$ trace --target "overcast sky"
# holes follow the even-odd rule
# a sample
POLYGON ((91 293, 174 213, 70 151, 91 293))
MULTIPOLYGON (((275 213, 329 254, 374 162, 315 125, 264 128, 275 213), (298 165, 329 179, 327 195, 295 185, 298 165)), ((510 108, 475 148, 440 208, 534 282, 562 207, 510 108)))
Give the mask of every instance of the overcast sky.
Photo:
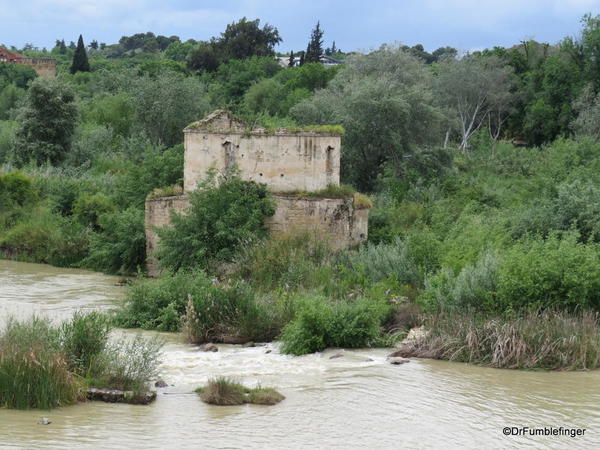
POLYGON ((334 39, 343 51, 371 49, 385 43, 399 42, 411 45, 421 43, 430 51, 447 44, 462 50, 475 50, 497 45, 510 46, 526 38, 555 43, 566 36, 579 34, 581 16, 586 13, 600 14, 600 0, 323 0, 311 2, 306 0, 76 0, 0 0, 0 43, 21 47, 28 42, 40 47, 52 47, 56 39, 63 38, 67 41, 76 40, 81 32, 86 42, 96 39, 100 42, 115 43, 121 36, 148 31, 169 36, 177 35, 184 39, 205 40, 220 33, 226 25, 244 16, 250 19, 258 18, 278 28, 283 39, 278 51, 300 50, 305 48, 312 28, 319 19, 325 32, 325 43, 328 47, 334 39))

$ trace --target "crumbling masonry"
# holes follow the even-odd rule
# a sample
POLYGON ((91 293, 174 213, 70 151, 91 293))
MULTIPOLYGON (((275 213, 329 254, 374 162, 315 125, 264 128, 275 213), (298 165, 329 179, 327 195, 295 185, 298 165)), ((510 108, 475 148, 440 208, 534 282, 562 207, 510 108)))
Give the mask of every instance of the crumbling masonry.
POLYGON ((222 172, 233 166, 237 167, 241 178, 266 184, 274 194, 276 202, 276 213, 266 221, 272 235, 284 234, 296 231, 313 231, 328 238, 333 248, 343 248, 355 245, 366 240, 368 229, 368 209, 355 206, 353 197, 343 198, 333 198, 306 196, 301 193, 321 191, 331 185, 339 185, 340 163, 340 138, 339 134, 308 131, 293 132, 283 129, 273 132, 260 128, 251 130, 224 111, 218 109, 204 119, 188 126, 184 131, 185 140, 184 173, 184 191, 183 195, 147 199, 145 216, 149 275, 155 276, 159 273, 157 262, 151 256, 159 244, 155 228, 169 225, 172 210, 183 214, 189 205, 188 193, 197 188, 198 182, 204 179, 209 168, 222 172))

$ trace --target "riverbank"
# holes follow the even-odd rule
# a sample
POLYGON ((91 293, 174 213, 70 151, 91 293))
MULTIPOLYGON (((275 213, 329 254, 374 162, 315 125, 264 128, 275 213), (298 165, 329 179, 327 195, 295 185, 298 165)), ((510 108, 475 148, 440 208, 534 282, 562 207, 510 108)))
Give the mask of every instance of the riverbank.
MULTIPOLYGON (((171 333, 143 332, 144 336, 158 335, 166 341, 159 375, 170 385, 159 390, 156 402, 149 406, 88 402, 44 412, 0 409, 0 433, 3 444, 11 447, 37 449, 64 447, 117 449, 144 445, 150 448, 170 448, 176 435, 179 448, 191 448, 200 444, 250 448, 313 446, 316 432, 323 447, 368 448, 397 448, 398 442, 416 447, 467 446, 515 446, 532 444, 525 436, 503 437, 501 428, 507 424, 552 424, 575 428, 600 429, 598 415, 600 372, 549 372, 500 370, 459 363, 418 359, 399 366, 391 365, 387 358, 392 349, 330 350, 298 357, 280 354, 278 343, 252 347, 218 344, 218 352, 200 352, 196 346, 182 343, 178 335, 171 333), (277 406, 248 405, 221 407, 204 404, 193 391, 214 376, 230 377, 249 386, 275 386, 287 398, 277 406), (36 425, 42 415, 53 421, 49 426, 36 425)), ((79 308, 109 308, 117 303, 124 288, 113 286, 119 278, 82 271, 0 260, 0 309, 9 301, 8 294, 18 292, 9 302, 24 315, 42 314, 50 318, 66 318, 79 308)), ((534 443, 547 448, 564 448, 564 437, 539 437, 534 443)), ((595 448, 594 435, 571 441, 581 448, 595 448)), ((118 330, 127 337, 134 337, 137 331, 118 330)))

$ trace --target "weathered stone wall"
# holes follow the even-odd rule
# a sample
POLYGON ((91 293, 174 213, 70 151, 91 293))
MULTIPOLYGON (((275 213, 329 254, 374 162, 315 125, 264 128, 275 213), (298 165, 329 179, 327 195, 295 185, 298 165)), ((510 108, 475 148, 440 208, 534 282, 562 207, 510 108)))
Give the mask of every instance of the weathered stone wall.
POLYGON ((239 169, 241 178, 266 184, 273 192, 306 191, 317 191, 325 188, 329 185, 339 185, 341 136, 302 132, 298 133, 277 132, 272 134, 261 131, 245 132, 234 126, 225 132, 188 128, 185 134, 184 191, 189 192, 195 189, 199 181, 205 178, 208 169, 213 168, 221 172, 235 165, 239 169))
MULTIPOLYGON (((266 224, 272 235, 280 235, 297 231, 308 231, 317 233, 327 238, 333 248, 340 249, 359 244, 367 239, 368 227, 368 209, 358 209, 354 207, 352 198, 343 199, 331 198, 301 198, 290 195, 275 195, 276 211, 274 215, 266 220, 266 224)), ((184 213, 190 204, 188 195, 156 198, 146 200, 146 243, 148 272, 150 276, 156 276, 160 274, 157 262, 151 255, 157 249, 159 238, 153 228, 166 226, 170 224, 171 210, 180 213, 184 213)))
POLYGON ((326 238, 333 248, 340 249, 359 244, 367 239, 368 227, 368 209, 355 209, 352 197, 343 199, 337 198, 305 198, 288 195, 275 195, 277 206, 275 214, 267 219, 266 223, 272 235, 280 235, 298 231, 313 231, 326 238))
POLYGON ((179 196, 174 196, 154 198, 147 198, 145 205, 145 228, 146 240, 147 268, 150 276, 156 276, 160 273, 157 260, 150 255, 157 249, 159 238, 154 228, 168 226, 171 222, 171 212, 174 211, 181 214, 185 212, 189 205, 189 198, 184 194, 179 196))
POLYGON ((28 66, 34 69, 38 76, 44 78, 52 77, 56 76, 56 60, 48 58, 25 58, 16 62, 16 63, 28 66))

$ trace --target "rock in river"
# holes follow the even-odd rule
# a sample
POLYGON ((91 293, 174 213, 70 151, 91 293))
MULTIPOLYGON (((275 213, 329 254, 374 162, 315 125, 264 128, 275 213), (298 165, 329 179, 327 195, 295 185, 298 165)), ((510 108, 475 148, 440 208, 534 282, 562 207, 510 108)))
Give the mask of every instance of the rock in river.
POLYGON ((218 352, 218 348, 216 345, 209 343, 205 344, 203 344, 199 346, 199 350, 201 351, 208 352, 218 352))

